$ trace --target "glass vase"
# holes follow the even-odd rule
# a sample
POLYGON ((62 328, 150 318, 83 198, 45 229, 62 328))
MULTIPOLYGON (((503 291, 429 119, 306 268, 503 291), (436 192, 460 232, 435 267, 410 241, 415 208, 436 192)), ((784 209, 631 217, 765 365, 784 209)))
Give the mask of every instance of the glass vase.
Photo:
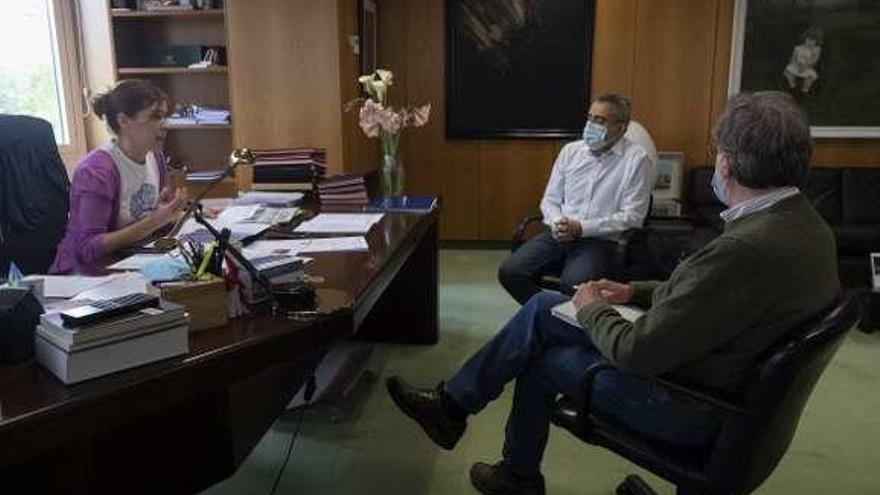
POLYGON ((398 155, 394 154, 384 154, 383 158, 381 178, 381 193, 386 198, 403 196, 404 192, 404 170, 402 164, 398 155))

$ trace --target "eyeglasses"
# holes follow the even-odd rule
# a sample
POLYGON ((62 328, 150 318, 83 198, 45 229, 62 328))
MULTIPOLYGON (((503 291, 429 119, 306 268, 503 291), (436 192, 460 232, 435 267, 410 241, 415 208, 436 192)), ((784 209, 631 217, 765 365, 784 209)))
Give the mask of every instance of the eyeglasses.
POLYGON ((587 121, 602 125, 614 124, 619 121, 615 119, 609 119, 603 116, 595 116, 589 113, 585 113, 585 117, 587 121))

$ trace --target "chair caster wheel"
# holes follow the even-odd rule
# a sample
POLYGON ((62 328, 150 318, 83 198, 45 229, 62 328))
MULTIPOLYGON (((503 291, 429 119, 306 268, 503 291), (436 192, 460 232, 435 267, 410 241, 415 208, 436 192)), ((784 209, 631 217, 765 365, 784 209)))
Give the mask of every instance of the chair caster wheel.
POLYGON ((617 487, 615 491, 617 495, 658 495, 643 479, 636 475, 628 475, 617 487))

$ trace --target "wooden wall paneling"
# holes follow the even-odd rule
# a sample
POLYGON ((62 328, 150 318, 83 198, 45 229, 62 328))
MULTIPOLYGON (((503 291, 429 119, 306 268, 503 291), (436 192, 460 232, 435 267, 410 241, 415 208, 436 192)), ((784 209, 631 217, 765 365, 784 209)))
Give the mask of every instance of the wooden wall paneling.
POLYGON ((563 143, 559 141, 486 141, 481 144, 480 163, 481 176, 480 201, 480 238, 487 240, 510 240, 514 229, 524 215, 531 214, 539 211, 539 206, 553 163, 563 143))
MULTIPOLYGON (((707 143, 711 144, 711 135, 714 125, 723 111, 728 99, 728 83, 732 45, 732 38, 735 0, 719 0, 717 6, 715 42, 715 49, 713 59, 713 65, 711 109, 706 127, 707 137, 707 143)), ((699 163, 690 163, 689 166, 704 164, 709 164, 708 147, 699 163)))
POLYGON ((316 2, 305 0, 227 0, 228 50, 234 62, 229 88, 232 96, 235 145, 262 148, 298 146, 311 146, 327 148, 327 174, 341 173, 343 156, 341 110, 341 103, 338 24, 339 19, 337 2, 316 2))
POLYGON ((671 2, 639 0, 637 16, 637 35, 633 84, 633 103, 639 118, 651 132, 658 149, 662 151, 684 151, 686 166, 705 160, 708 139, 706 128, 711 106, 711 92, 716 35, 715 27, 717 0, 682 0, 671 2))
POLYGON ((815 140, 812 161, 813 165, 847 167, 880 167, 880 139, 853 139, 823 139, 815 140))
POLYGON ((593 97, 605 92, 617 92, 621 94, 631 96, 632 92, 633 67, 635 50, 637 0, 596 0, 592 61, 592 71, 591 92, 593 97))
POLYGON ((408 130, 406 138, 405 159, 412 191, 424 194, 434 194, 441 196, 442 208, 439 228, 440 236, 445 239, 480 239, 480 220, 483 214, 480 202, 480 185, 483 179, 480 145, 476 140, 446 140, 445 16, 445 9, 443 0, 422 1, 410 0, 407 15, 409 51, 407 51, 406 72, 407 102, 414 104, 432 102, 432 114, 428 124, 422 128, 408 130))

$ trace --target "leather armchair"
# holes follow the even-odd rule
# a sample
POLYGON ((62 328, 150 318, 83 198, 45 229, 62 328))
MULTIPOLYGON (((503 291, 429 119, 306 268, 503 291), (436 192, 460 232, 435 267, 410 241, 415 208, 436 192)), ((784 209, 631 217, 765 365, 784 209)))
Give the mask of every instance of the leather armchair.
POLYGON ((54 259, 57 246, 66 228, 68 217, 70 184, 67 173, 58 151, 51 125, 46 121, 35 117, 15 115, 0 115, 0 278, 5 278, 8 263, 13 260, 24 273, 45 273, 54 259))
MULTIPOLYGON (((850 329, 858 323, 857 306, 852 298, 839 298, 832 306, 792 331, 764 352, 758 360, 747 382, 737 397, 722 397, 712 392, 665 378, 645 378, 674 393, 713 408, 723 420, 720 433, 714 443, 703 449, 693 449, 661 443, 640 435, 605 419, 590 409, 590 400, 593 381, 598 374, 613 366, 608 363, 598 363, 589 369, 584 380, 584 399, 579 402, 565 396, 558 401, 553 422, 586 442, 607 448, 674 484, 678 494, 746 495, 756 489, 771 474, 791 443, 803 409, 817 381, 850 329)), ((640 478, 631 474, 617 488, 617 495, 647 495, 656 493, 640 478)))
MULTIPOLYGON (((617 241, 614 258, 614 266, 611 272, 611 278, 623 281, 633 280, 639 277, 640 273, 637 267, 637 262, 640 258, 635 252, 635 246, 640 245, 644 242, 644 228, 636 228, 623 231, 617 241)), ((511 252, 516 251, 527 239, 534 230, 541 230, 547 228, 541 223, 544 217, 539 213, 524 217, 518 225, 513 234, 511 241, 511 252)), ((569 294, 573 293, 572 287, 563 287, 559 272, 543 276, 538 284, 543 288, 569 294)))

